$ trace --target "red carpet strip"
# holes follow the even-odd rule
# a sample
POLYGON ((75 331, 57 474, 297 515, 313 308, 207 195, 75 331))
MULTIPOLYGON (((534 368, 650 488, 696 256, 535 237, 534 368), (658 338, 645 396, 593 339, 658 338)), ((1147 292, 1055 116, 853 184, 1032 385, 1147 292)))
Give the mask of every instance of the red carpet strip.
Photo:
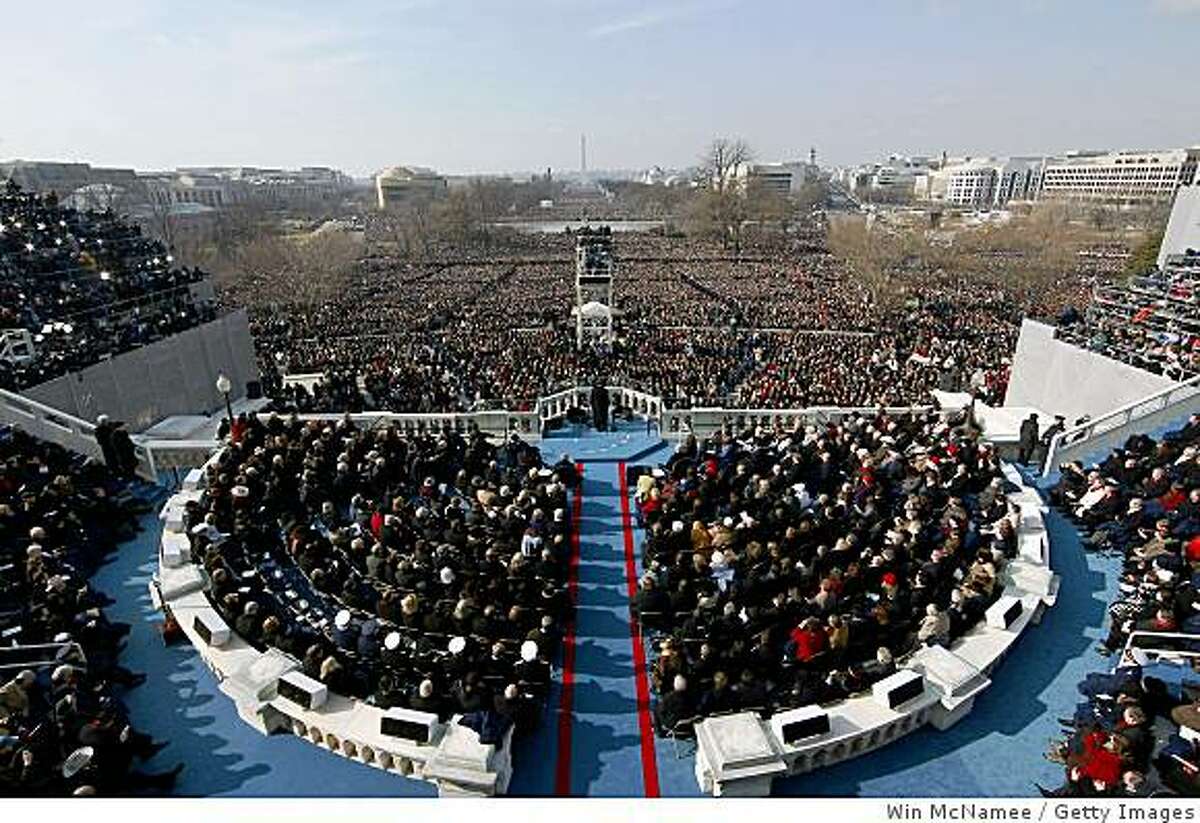
MULTIPOLYGON (((630 623, 640 737, 642 771, 646 797, 660 797, 659 779, 656 759, 654 730, 650 714, 650 696, 647 671, 645 648, 638 620, 631 612, 630 623)), ((627 586, 631 605, 637 595, 638 581, 634 552, 634 544, 625 463, 621 462, 618 466, 627 586)))
POLYGON ((571 761, 573 693, 576 645, 575 607, 578 595, 578 577, 580 557, 580 526, 582 510, 584 464, 576 463, 580 483, 574 494, 571 518, 570 557, 568 567, 568 616, 563 639, 563 662, 561 692, 558 721, 558 745, 555 786, 555 793, 559 796, 571 796, 571 761))

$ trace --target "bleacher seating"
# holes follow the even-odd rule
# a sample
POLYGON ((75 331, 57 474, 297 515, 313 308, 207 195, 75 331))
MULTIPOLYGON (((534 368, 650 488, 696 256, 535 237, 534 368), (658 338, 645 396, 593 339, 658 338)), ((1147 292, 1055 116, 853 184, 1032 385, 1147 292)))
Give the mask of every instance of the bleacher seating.
POLYGON ((1171 259, 1164 268, 1143 276, 1132 277, 1125 284, 1107 283, 1095 287, 1090 305, 1083 320, 1059 327, 1058 338, 1149 371, 1182 381, 1200 374, 1200 354, 1196 351, 1200 338, 1200 304, 1197 290, 1200 285, 1200 256, 1171 259))
POLYGON ((107 621, 102 608, 113 601, 88 585, 88 577, 117 545, 134 534, 134 517, 149 507, 139 503, 101 465, 7 427, 0 431, 0 795, 127 795, 133 792, 169 790, 181 768, 151 775, 132 766, 134 759, 147 759, 163 747, 132 727, 120 698, 121 691, 140 685, 146 678, 126 670, 118 658, 129 625, 107 621))
POLYGON ((62 206, 55 196, 26 193, 10 181, 0 189, 0 332, 27 332, 32 343, 32 356, 22 352, 0 358, 0 388, 20 390, 213 319, 216 311, 212 301, 194 297, 193 286, 205 277, 202 271, 179 267, 163 244, 142 235, 140 229, 110 212, 88 212, 62 206))

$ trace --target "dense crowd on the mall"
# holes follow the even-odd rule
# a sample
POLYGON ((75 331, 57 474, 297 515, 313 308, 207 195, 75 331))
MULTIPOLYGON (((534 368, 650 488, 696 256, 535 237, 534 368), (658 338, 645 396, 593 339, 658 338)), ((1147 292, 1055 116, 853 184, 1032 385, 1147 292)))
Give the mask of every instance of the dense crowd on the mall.
POLYGON ((443 260, 420 264, 385 258, 362 260, 347 289, 319 307, 264 299, 232 284, 225 299, 249 307, 265 376, 264 385, 280 411, 380 410, 423 412, 492 408, 528 409, 540 395, 599 380, 660 395, 669 405, 751 408, 904 405, 928 402, 931 389, 964 390, 995 404, 1004 399, 1010 359, 1022 316, 1054 317, 1086 301, 1087 278, 1066 277, 1052 288, 999 287, 984 279, 922 268, 901 274, 898 300, 877 300, 844 261, 807 243, 775 241, 734 251, 703 241, 645 234, 618 236, 614 242, 614 338, 608 346, 578 348, 571 311, 575 301, 573 236, 520 237, 512 249, 494 245, 473 255, 461 250, 443 260), (319 386, 282 385, 283 374, 323 374, 319 386))

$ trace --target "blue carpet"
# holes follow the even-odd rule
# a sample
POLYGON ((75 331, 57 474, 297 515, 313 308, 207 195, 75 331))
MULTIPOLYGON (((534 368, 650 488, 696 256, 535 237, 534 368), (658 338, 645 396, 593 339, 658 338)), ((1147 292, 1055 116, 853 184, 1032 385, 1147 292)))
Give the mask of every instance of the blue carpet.
POLYGON ((563 453, 569 454, 573 460, 587 464, 601 462, 649 462, 648 455, 663 447, 663 441, 656 429, 648 429, 645 421, 635 420, 631 421, 615 421, 612 431, 603 433, 581 425, 569 425, 549 433, 540 444, 544 460, 552 463, 557 461, 563 453))
POLYGON ((583 486, 577 619, 577 641, 571 762, 572 771, 571 788, 574 796, 639 796, 645 792, 640 767, 640 745, 632 648, 617 465, 609 463, 586 463, 583 486))
MULTIPOLYGON (((775 782, 775 792, 782 795, 893 796, 1029 796, 1035 782, 1055 784, 1062 769, 1042 758, 1048 740, 1059 732, 1055 718, 1071 714, 1077 699, 1076 685, 1089 673, 1111 665, 1092 650, 1103 635, 1105 608, 1116 589, 1119 560, 1085 554, 1071 524, 1052 512, 1048 517, 1053 567, 1064 578, 1057 605, 1016 645, 966 719, 945 733, 926 728, 879 752, 812 774, 775 782)), ((360 795, 365 796, 432 796, 435 787, 345 760, 290 736, 264 737, 244 724, 189 645, 165 648, 157 634, 161 616, 151 609, 146 585, 155 567, 161 523, 152 515, 143 518, 144 531, 94 576, 94 585, 117 599, 108 615, 133 625, 124 659, 129 668, 149 674, 148 683, 124 696, 136 726, 172 744, 147 764, 148 771, 168 768, 179 760, 187 763, 176 790, 185 795, 270 796, 360 795)), ((581 524, 576 663, 571 755, 571 792, 576 795, 641 796, 643 790, 616 460, 633 453, 638 464, 656 464, 668 458, 671 448, 629 431, 613 449, 603 436, 587 430, 546 443, 548 460, 564 451, 605 461, 587 463, 581 524)), ((561 687, 556 678, 541 725, 532 735, 515 743, 512 795, 553 795, 557 747, 557 713, 561 687)), ((655 748, 661 792, 665 797, 697 795, 690 744, 677 751, 670 741, 658 739, 655 748)))
POLYGON ((176 786, 176 793, 191 796, 223 795, 228 796, 435 796, 435 787, 341 758, 289 735, 266 737, 249 727, 238 716, 231 700, 218 690, 215 678, 187 643, 166 649, 158 633, 162 615, 152 609, 147 584, 156 567, 161 523, 154 514, 143 518, 144 531, 134 540, 122 546, 113 559, 93 577, 93 584, 118 601, 105 610, 111 619, 133 624, 121 662, 130 669, 148 674, 147 683, 123 696, 135 727, 170 744, 144 767, 151 772, 168 768, 180 761, 186 764, 176 786))

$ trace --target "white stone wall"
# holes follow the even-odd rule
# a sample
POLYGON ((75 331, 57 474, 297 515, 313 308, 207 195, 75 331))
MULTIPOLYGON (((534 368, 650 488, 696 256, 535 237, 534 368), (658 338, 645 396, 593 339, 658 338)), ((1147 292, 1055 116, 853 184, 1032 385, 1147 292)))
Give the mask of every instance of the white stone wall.
POLYGON ((1067 419, 1068 426, 1084 415, 1096 417, 1173 385, 1175 381, 1054 339, 1054 326, 1026 319, 1023 323, 1013 360, 1011 376, 1004 405, 1036 408, 1048 414, 1063 414, 1067 419))

